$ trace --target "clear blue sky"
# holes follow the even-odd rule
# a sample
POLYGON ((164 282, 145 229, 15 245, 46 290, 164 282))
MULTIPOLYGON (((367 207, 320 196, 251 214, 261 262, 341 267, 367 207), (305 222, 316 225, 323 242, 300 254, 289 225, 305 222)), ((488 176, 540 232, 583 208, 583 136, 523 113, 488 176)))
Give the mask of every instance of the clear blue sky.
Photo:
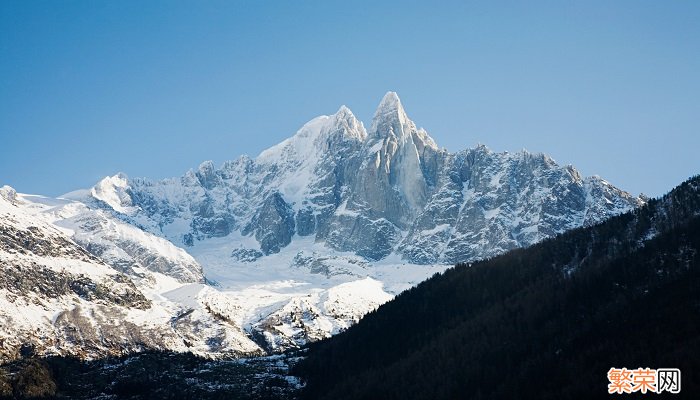
POLYGON ((55 195, 94 184, 101 177, 119 172, 158 179, 179 175, 209 158, 217 164, 245 153, 251 156, 293 134, 303 123, 317 115, 333 113, 344 103, 368 126, 376 105, 387 90, 398 91, 410 117, 430 132, 440 146, 455 151, 482 143, 497 151, 526 149, 548 153, 561 164, 573 164, 586 175, 598 174, 631 193, 661 194, 700 169, 700 1, 415 2, 243 1, 210 2, 146 1, 5 1, 0 1, 0 184, 10 184, 22 192, 55 195))

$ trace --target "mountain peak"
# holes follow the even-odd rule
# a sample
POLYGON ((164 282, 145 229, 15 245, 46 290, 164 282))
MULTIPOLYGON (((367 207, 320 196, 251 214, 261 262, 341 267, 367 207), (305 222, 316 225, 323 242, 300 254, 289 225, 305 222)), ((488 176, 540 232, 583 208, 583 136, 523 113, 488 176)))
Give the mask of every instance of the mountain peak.
POLYGON ((401 107, 401 102, 399 97, 397 93, 393 91, 388 91, 384 96, 381 101, 379 107, 379 108, 386 107, 390 107, 394 108, 401 107))
POLYGON ((342 105, 335 114, 330 116, 331 121, 330 122, 331 125, 336 124, 336 125, 340 122, 345 121, 351 124, 355 124, 359 121, 350 109, 346 105, 342 105))
POLYGON ((97 186, 105 187, 109 186, 122 188, 126 188, 128 185, 128 177, 124 172, 119 172, 112 176, 107 176, 98 182, 97 186))
POLYGON ((362 122, 358 120, 349 108, 344 105, 342 105, 336 113, 332 117, 332 126, 343 131, 345 137, 363 141, 366 137, 366 132, 362 122))
POLYGON ((105 203, 118 212, 128 214, 131 209, 132 203, 130 196, 128 192, 129 186, 128 176, 121 172, 120 172, 112 176, 107 176, 100 181, 91 189, 90 193, 92 197, 105 203))
POLYGON ((5 186, 0 187, 0 198, 4 199, 9 202, 14 204, 16 202, 17 198, 17 194, 16 190, 12 187, 7 185, 3 185, 5 186))
POLYGON ((354 115, 350 109, 346 106, 345 105, 341 105, 337 112, 334 114, 337 116, 354 116, 354 115))
POLYGON ((390 115, 394 115, 401 116, 405 117, 406 115, 400 99, 397 93, 392 91, 390 91, 385 94, 377 108, 375 112, 375 119, 380 116, 390 115))
POLYGON ((377 136, 384 136, 391 131, 399 137, 401 133, 399 128, 410 121, 396 92, 390 91, 385 94, 375 112, 370 131, 377 136))
POLYGON ((422 152, 424 147, 429 147, 434 150, 438 149, 437 144, 423 128, 418 129, 413 121, 409 119, 401 102, 396 92, 390 91, 385 94, 375 113, 370 130, 371 136, 375 138, 385 138, 393 135, 402 142, 412 141, 419 146, 419 152, 422 152))

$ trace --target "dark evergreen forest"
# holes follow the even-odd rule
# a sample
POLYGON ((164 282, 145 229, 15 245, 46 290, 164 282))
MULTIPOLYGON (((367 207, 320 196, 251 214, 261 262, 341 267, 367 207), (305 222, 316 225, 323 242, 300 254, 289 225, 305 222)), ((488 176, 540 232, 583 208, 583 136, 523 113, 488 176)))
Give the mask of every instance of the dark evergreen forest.
POLYGON ((574 230, 526 249, 515 250, 501 256, 471 264, 461 264, 405 292, 365 317, 361 322, 338 336, 310 345, 307 356, 293 371, 305 379, 304 399, 480 399, 525 398, 552 399, 607 398, 607 371, 612 367, 681 368, 682 390, 675 398, 698 398, 700 387, 700 176, 684 182, 669 194, 636 211, 616 217, 596 226, 574 230))

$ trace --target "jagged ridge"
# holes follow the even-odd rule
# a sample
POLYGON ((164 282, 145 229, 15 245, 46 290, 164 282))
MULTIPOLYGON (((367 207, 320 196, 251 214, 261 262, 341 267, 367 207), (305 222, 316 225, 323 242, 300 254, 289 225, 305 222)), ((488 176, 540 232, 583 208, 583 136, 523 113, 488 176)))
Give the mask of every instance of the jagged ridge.
POLYGON ((575 227, 590 225, 643 204, 645 200, 618 189, 599 177, 584 178, 573 166, 560 166, 548 156, 524 151, 516 153, 494 153, 483 146, 454 153, 439 148, 426 131, 409 119, 397 94, 390 91, 380 102, 368 132, 347 107, 342 106, 335 115, 315 118, 301 128, 294 136, 263 152, 255 159, 244 156, 217 169, 209 161, 180 178, 154 182, 144 179, 125 180, 121 175, 104 180, 89 192, 89 197, 99 199, 103 205, 141 224, 147 229, 179 245, 190 246, 212 237, 223 237, 235 232, 254 237, 258 244, 254 250, 266 255, 279 252, 297 236, 313 236, 333 250, 352 252, 369 260, 383 259, 394 252, 410 263, 451 263, 489 257, 517 247, 527 246, 575 227))

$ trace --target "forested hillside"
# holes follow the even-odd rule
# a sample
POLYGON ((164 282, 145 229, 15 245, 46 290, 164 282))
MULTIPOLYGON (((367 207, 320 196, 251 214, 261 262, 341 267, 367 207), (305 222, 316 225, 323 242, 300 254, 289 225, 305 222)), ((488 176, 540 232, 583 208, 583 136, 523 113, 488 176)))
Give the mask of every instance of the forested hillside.
POLYGON ((681 368, 683 388, 678 398, 700 394, 700 195, 700 177, 695 176, 660 199, 650 201, 646 206, 589 228, 577 229, 525 249, 515 250, 501 256, 471 264, 461 264, 401 294, 340 335, 309 346, 308 357, 294 369, 307 383, 303 396, 310 399, 561 398, 607 397, 607 371, 612 367, 681 368))

